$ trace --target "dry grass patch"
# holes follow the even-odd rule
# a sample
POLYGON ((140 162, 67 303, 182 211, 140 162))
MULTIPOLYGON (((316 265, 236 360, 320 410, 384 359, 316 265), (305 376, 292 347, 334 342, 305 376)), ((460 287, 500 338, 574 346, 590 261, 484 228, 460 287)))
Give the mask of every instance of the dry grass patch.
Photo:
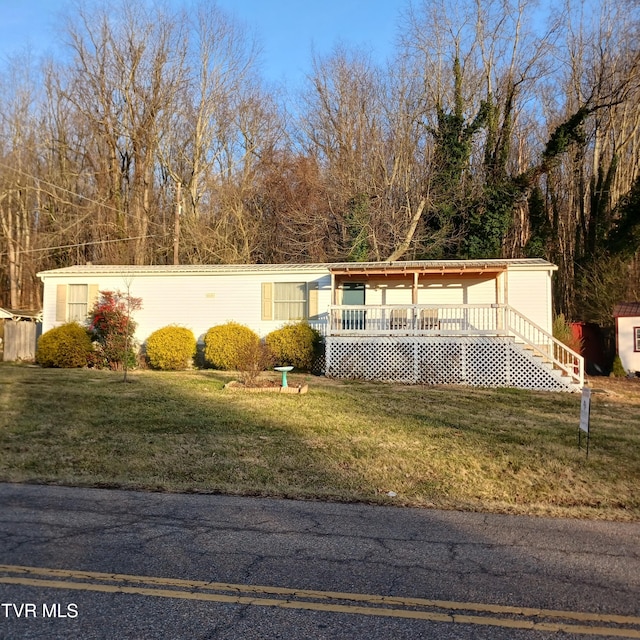
POLYGON ((231 376, 211 371, 174 372, 133 372, 130 383, 123 383, 121 374, 104 371, 64 371, 6 365, 0 366, 0 480, 51 483, 325 499, 566 516, 637 520, 640 515, 640 383, 618 384, 607 379, 597 380, 592 406, 592 438, 590 460, 576 448, 580 398, 574 394, 535 393, 508 389, 434 388, 338 381, 293 375, 291 383, 310 382, 308 395, 294 396, 229 393, 222 388, 231 376))

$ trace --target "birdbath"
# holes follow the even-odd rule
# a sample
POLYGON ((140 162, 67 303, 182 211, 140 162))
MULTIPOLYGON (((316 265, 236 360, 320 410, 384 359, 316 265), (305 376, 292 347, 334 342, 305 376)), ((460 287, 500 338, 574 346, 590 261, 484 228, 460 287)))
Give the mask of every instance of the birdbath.
POLYGON ((291 366, 282 366, 278 367, 274 367, 274 370, 281 372, 282 372, 282 382, 281 386, 284 388, 288 387, 287 378, 287 372, 289 372, 295 367, 291 366))

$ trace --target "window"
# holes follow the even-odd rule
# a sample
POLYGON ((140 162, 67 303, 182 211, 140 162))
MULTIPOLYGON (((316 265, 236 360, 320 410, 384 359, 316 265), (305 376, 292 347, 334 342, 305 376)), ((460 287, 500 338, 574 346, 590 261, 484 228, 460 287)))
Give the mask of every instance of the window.
POLYGON ((293 283, 274 283, 273 294, 273 298, 274 320, 287 321, 301 320, 307 318, 307 287, 305 282, 295 282, 293 283))
POLYGON ((84 284, 68 285, 67 320, 82 322, 87 318, 88 312, 88 285, 84 284))
POLYGON ((311 319, 318 315, 318 281, 309 282, 262 282, 261 319, 264 321, 294 321, 311 319))
POLYGON ((74 321, 82 323, 86 320, 91 307, 98 298, 98 285, 92 284, 61 284, 57 285, 56 296, 56 322, 70 322, 74 321))
POLYGON ((636 352, 640 352, 640 327, 634 327, 634 351, 636 352))

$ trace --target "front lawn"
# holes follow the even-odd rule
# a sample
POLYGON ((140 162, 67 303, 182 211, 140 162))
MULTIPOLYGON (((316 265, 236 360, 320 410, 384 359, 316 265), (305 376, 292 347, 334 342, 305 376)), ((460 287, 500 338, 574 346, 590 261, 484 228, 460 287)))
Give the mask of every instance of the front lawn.
POLYGON ((341 381, 296 375, 290 381, 310 383, 308 395, 245 394, 222 389, 231 375, 212 371, 169 372, 131 371, 127 384, 117 372, 86 370, 60 370, 5 364, 0 366, 0 480, 187 492, 207 492, 382 503, 416 506, 617 519, 640 518, 640 384, 594 381, 603 391, 593 395, 591 452, 588 461, 577 447, 580 395, 450 387, 421 387, 341 381))

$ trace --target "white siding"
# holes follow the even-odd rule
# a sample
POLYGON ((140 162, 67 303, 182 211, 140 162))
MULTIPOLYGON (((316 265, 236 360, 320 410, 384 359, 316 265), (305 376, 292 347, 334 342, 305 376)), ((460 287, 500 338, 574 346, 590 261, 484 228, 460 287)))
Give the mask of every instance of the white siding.
POLYGON ((510 270, 507 274, 507 303, 550 334, 552 330, 551 273, 547 270, 510 270))
POLYGON ((400 279, 387 278, 383 279, 371 279, 367 280, 366 296, 365 300, 367 305, 412 304, 412 281, 405 279, 400 279))
POLYGON ((495 278, 475 278, 465 277, 461 278, 436 276, 432 283, 426 284, 423 290, 419 291, 418 304, 492 304, 496 302, 496 291, 495 278))
POLYGON ((485 279, 469 280, 467 287, 467 293, 466 304, 493 304, 497 302, 496 295, 496 281, 495 277, 490 279, 485 279))
POLYGON ((623 366, 626 371, 636 372, 640 372, 640 352, 635 351, 635 339, 634 329, 640 326, 640 317, 619 317, 616 319, 617 335, 617 349, 623 366))
MULTIPOLYGON (((263 282, 316 282, 318 286, 318 308, 326 313, 310 320, 313 326, 326 320, 330 296, 330 279, 327 272, 306 272, 261 273, 185 275, 137 275, 130 279, 130 295, 142 298, 142 309, 132 315, 137 324, 136 338, 142 342, 154 331, 170 324, 185 326, 193 331, 197 339, 201 339, 210 327, 232 320, 248 326, 262 336, 283 325, 283 321, 261 321, 261 294, 263 282)), ((43 332, 56 325, 55 316, 57 284, 97 284, 101 291, 110 290, 126 291, 127 283, 123 277, 109 276, 66 275, 46 278, 43 305, 43 332)))

